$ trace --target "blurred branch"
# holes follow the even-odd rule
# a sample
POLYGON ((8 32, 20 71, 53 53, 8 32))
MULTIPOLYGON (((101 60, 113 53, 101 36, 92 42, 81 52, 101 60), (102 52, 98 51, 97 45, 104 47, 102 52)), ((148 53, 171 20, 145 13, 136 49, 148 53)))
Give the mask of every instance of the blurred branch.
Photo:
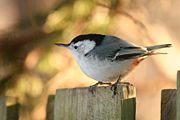
POLYGON ((58 2, 54 8, 52 8, 52 11, 57 10, 63 6, 66 5, 70 4, 71 5, 76 1, 73 0, 60 0, 59 3, 58 2))
POLYGON ((56 39, 54 39, 50 41, 46 38, 57 37, 61 32, 62 31, 57 31, 50 33, 46 33, 44 32, 40 29, 36 30, 33 30, 30 32, 25 33, 27 34, 20 34, 16 35, 11 34, 7 34, 0 38, 0 50, 1 62, 0 60, 1 69, 6 71, 3 76, 1 74, 0 79, 0 94, 1 94, 8 88, 13 86, 10 85, 15 85, 15 83, 11 84, 12 81, 16 82, 13 78, 18 74, 25 71, 24 68, 24 62, 29 52, 35 47, 40 46, 44 47, 44 51, 43 52, 42 54, 47 52, 53 45, 52 45, 56 39), (49 46, 47 47, 44 46, 49 46))
POLYGON ((146 26, 140 21, 139 20, 135 18, 127 12, 122 10, 115 10, 113 7, 113 9, 109 6, 101 3, 97 3, 97 5, 107 8, 114 11, 119 14, 123 15, 130 19, 136 24, 140 27, 145 30, 147 30, 146 26))
MULTIPOLYGON (((10 74, 11 75, 7 76, 0 80, 0 96, 5 95, 4 90, 5 92, 8 88, 14 86, 12 85, 16 85, 9 82, 13 82, 11 80, 14 75, 10 74)), ((15 82, 15 81, 14 80, 14 82, 15 82)))
POLYGON ((40 29, 45 22, 46 22, 47 18, 52 12, 57 10, 66 5, 71 5, 75 2, 72 0, 61 0, 49 10, 48 11, 50 12, 42 13, 37 13, 39 12, 32 14, 34 15, 29 16, 29 18, 25 18, 21 20, 20 21, 18 25, 17 24, 17 28, 21 29, 19 30, 31 27, 34 27, 32 26, 36 27, 40 27, 40 29), (35 26, 33 25, 37 25, 35 26))
POLYGON ((134 24, 136 24, 138 26, 144 31, 147 38, 147 39, 152 40, 148 32, 147 28, 144 23, 137 19, 127 12, 121 9, 122 10, 112 8, 111 6, 106 5, 102 3, 97 2, 97 5, 107 8, 110 10, 113 10, 115 13, 120 14, 128 18, 134 22, 134 24))

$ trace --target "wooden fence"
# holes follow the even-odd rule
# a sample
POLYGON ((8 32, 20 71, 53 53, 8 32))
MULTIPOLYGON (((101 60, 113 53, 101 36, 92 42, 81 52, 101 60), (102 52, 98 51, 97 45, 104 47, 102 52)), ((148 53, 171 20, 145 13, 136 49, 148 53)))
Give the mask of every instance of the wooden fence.
MULTIPOLYGON (((136 94, 134 86, 127 85, 122 85, 117 88, 118 93, 116 96, 112 96, 112 92, 109 87, 98 87, 94 94, 91 94, 88 90, 88 88, 61 89, 57 90, 55 95, 49 95, 48 100, 46 111, 46 120, 135 120, 136 108, 136 100, 135 96, 136 94)), ((180 70, 177 75, 177 89, 170 89, 162 90, 161 99, 161 120, 180 120, 180 70)), ((18 120, 19 116, 19 105, 6 106, 6 97, 0 97, 0 120, 18 120)))
POLYGON ((87 88, 63 89, 57 90, 57 91, 54 102, 54 120, 118 120, 135 120, 135 104, 135 89, 133 86, 127 85, 121 85, 123 86, 118 86, 118 95, 113 96, 110 87, 98 87, 94 94, 90 93, 87 88))
POLYGON ((161 97, 161 120, 180 120, 180 71, 178 71, 177 76, 177 89, 168 89, 162 90, 161 97))
POLYGON ((19 105, 17 104, 12 105, 8 106, 6 104, 7 97, 3 96, 0 96, 0 120, 18 120, 19 116, 19 105))

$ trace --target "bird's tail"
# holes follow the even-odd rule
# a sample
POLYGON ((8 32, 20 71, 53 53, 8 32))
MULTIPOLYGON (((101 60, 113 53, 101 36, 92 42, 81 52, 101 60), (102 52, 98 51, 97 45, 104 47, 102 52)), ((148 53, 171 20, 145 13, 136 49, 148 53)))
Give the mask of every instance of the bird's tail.
POLYGON ((158 45, 150 46, 146 47, 148 51, 152 51, 157 50, 163 48, 171 47, 173 45, 171 44, 161 44, 163 45, 158 45))

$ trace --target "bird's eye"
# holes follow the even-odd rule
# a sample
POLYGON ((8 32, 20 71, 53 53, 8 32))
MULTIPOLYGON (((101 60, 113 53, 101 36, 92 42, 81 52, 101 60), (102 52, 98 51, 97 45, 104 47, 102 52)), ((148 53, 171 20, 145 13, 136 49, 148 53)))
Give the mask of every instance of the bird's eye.
POLYGON ((78 47, 79 46, 74 46, 74 49, 77 49, 78 47))

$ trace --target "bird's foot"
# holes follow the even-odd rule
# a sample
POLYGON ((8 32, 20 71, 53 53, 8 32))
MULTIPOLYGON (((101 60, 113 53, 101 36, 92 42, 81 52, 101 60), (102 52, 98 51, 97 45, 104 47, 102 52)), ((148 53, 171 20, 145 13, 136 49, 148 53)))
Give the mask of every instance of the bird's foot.
POLYGON ((113 85, 111 83, 101 82, 97 82, 97 83, 89 87, 89 90, 93 95, 94 93, 95 92, 98 85, 113 85))
POLYGON ((127 88, 128 94, 130 90, 129 91, 129 86, 133 86, 131 83, 127 82, 120 82, 118 81, 116 82, 113 84, 112 83, 111 89, 113 92, 113 96, 117 95, 118 94, 117 89, 118 84, 121 85, 125 85, 127 88))
POLYGON ((111 85, 111 90, 113 91, 113 95, 114 97, 117 93, 117 85, 121 83, 118 82, 115 82, 115 83, 111 85))
POLYGON ((89 87, 89 90, 93 95, 94 93, 95 92, 98 85, 97 83, 89 87))

